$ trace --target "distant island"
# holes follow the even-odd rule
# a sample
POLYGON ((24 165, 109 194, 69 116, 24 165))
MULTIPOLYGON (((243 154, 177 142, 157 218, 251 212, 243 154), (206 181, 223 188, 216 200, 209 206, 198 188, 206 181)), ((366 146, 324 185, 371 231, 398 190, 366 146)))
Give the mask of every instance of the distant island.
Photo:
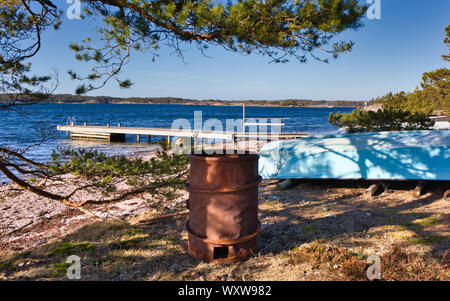
MULTIPOLYGON (((358 101, 336 100, 331 101, 327 100, 290 99, 280 100, 243 100, 235 101, 231 100, 227 101, 225 100, 207 99, 203 100, 179 98, 175 97, 133 97, 125 98, 106 96, 85 96, 66 94, 54 94, 44 101, 47 102, 53 103, 76 104, 98 103, 121 104, 169 104, 192 105, 205 105, 228 106, 242 106, 244 103, 248 106, 262 106, 285 107, 352 107, 365 106, 366 102, 369 105, 373 101, 358 101)), ((9 95, 0 95, 0 102, 7 102, 9 95)))

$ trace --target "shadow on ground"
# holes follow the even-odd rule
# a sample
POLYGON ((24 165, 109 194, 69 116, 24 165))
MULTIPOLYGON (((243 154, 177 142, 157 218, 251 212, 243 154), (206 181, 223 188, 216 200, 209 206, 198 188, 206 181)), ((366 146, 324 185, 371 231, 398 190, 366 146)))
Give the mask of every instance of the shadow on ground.
MULTIPOLYGON (((111 220, 90 224, 54 242, 32 250, 4 256, 0 262, 0 278, 12 280, 43 279, 66 279, 66 271, 69 265, 65 261, 70 254, 81 257, 82 280, 252 280, 256 279, 275 280, 284 280, 294 267, 289 264, 289 259, 298 247, 306 243, 319 242, 348 248, 362 258, 374 250, 388 249, 393 245, 401 245, 404 249, 421 250, 425 254, 439 254, 450 248, 448 202, 444 196, 447 186, 434 187, 427 195, 418 196, 412 191, 403 191, 392 188, 374 199, 364 197, 364 187, 356 188, 348 183, 331 185, 325 183, 303 183, 291 190, 283 191, 262 188, 260 204, 260 219, 263 225, 259 241, 260 252, 253 258, 243 263, 224 265, 200 262, 187 256, 187 235, 184 229, 185 216, 168 219, 147 226, 136 226, 123 221, 111 220)), ((299 276, 294 279, 304 279, 299 276)))

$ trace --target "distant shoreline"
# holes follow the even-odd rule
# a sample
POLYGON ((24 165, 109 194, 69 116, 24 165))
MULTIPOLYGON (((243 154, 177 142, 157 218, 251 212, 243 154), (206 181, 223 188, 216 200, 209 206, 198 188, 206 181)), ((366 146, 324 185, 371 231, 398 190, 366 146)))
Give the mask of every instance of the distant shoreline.
MULTIPOLYGON (((207 103, 209 104, 193 103, 147 103, 125 102, 93 102, 87 101, 85 102, 41 102, 43 103, 66 104, 125 104, 148 105, 178 105, 195 106, 193 105, 202 106, 223 106, 238 107, 242 107, 243 103, 224 104, 222 103, 215 104, 207 103)), ((261 104, 262 105, 254 104, 246 104, 246 107, 269 107, 288 108, 292 107, 299 108, 352 108, 358 106, 350 105, 337 105, 333 106, 321 105, 306 105, 308 106, 295 105, 285 106, 281 105, 261 104)))
MULTIPOLYGON (((343 107, 353 107, 364 106, 366 103, 371 105, 371 101, 358 101, 336 100, 332 101, 328 100, 291 99, 277 100, 229 100, 207 99, 202 100, 171 97, 131 97, 125 98, 106 96, 82 96, 67 94, 55 94, 50 96, 47 100, 41 103, 75 104, 100 104, 104 103, 111 104, 153 104, 164 105, 168 104, 189 105, 222 106, 241 106, 244 104, 249 107, 299 107, 310 108, 343 107)), ((0 95, 0 103, 4 102, 8 102, 9 95, 0 95)))

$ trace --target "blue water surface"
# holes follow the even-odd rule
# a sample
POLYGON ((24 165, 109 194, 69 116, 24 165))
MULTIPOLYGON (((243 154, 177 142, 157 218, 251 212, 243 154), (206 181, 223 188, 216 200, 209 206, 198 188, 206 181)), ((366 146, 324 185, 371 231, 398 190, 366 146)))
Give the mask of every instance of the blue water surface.
MULTIPOLYGON (((194 111, 202 111, 203 122, 210 118, 219 119, 225 123, 226 119, 237 119, 242 118, 242 107, 236 106, 169 105, 149 104, 68 104, 42 103, 23 107, 14 111, 0 110, 0 145, 21 149, 38 144, 30 149, 27 154, 34 159, 43 162, 48 160, 52 151, 57 147, 66 146, 95 148, 111 154, 126 154, 150 151, 155 148, 142 140, 140 144, 136 144, 136 136, 128 135, 126 143, 107 143, 70 141, 64 132, 56 132, 56 126, 67 124, 74 120, 77 124, 103 125, 120 123, 124 126, 137 127, 149 127, 170 128, 173 120, 180 118, 188 119, 193 126, 194 111), (41 143, 42 137, 49 135, 45 142, 41 143)), ((303 132, 311 134, 333 134, 337 132, 337 128, 328 123, 329 112, 351 112, 354 108, 317 108, 283 107, 246 107, 246 118, 290 118, 284 120, 283 132, 303 132)), ((160 137, 154 137, 155 141, 160 137)))

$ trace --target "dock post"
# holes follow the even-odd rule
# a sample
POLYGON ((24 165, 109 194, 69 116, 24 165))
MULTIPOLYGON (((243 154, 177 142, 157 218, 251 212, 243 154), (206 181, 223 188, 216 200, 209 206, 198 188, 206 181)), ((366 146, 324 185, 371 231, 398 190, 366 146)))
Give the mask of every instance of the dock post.
POLYGON ((84 126, 87 126, 87 122, 84 122, 84 126))
POLYGON ((245 132, 245 111, 246 105, 244 102, 243 107, 243 113, 242 126, 242 130, 244 134, 245 132))
POLYGON ((119 124, 116 126, 121 127, 121 123, 117 123, 119 124))
POLYGON ((141 135, 137 134, 137 143, 140 143, 140 136, 141 135))
POLYGON ((194 136, 194 147, 197 147, 198 145, 198 135, 194 136))
POLYGON ((171 142, 171 138, 172 137, 168 136, 167 142, 170 147, 171 142))

